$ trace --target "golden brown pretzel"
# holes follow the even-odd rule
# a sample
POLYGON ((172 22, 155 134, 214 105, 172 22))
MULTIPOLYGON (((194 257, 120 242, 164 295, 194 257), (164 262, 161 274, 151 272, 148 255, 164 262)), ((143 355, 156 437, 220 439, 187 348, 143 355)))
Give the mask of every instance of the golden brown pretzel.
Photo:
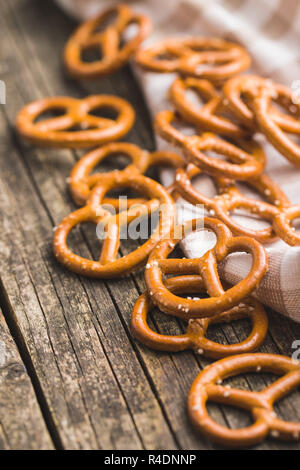
POLYGON ((145 69, 157 72, 170 73, 174 72, 198 78, 204 78, 217 83, 224 81, 249 67, 251 60, 245 49, 238 45, 218 38, 193 37, 189 38, 179 38, 167 39, 146 48, 137 51, 136 58, 138 64, 145 69))
POLYGON ((150 34, 152 27, 150 19, 143 15, 134 13, 128 5, 122 4, 106 10, 95 17, 79 26, 67 43, 64 53, 64 62, 70 74, 75 77, 80 78, 96 78, 113 73, 125 65, 144 39, 150 34), (138 31, 134 38, 122 45, 122 36, 127 27, 135 23, 138 27, 138 31), (102 53, 102 57, 98 60, 90 62, 84 61, 83 57, 83 53, 90 50, 98 50, 102 53), (96 31, 102 25, 113 15, 117 15, 115 21, 109 25, 102 31, 96 31))
POLYGON ((218 137, 214 134, 206 132, 201 135, 186 136, 172 125, 172 122, 176 120, 176 114, 171 111, 162 111, 157 114, 155 119, 154 126, 157 133, 163 138, 174 145, 180 146, 188 159, 207 173, 215 176, 226 177, 231 179, 246 180, 258 176, 264 169, 266 158, 262 149, 254 139, 248 140, 241 139, 237 140, 237 145, 234 145, 218 137), (227 161, 206 155, 205 152, 212 152, 226 156, 227 161))
POLYGON ((177 78, 172 85, 169 93, 170 99, 181 116, 188 122, 201 129, 235 137, 240 137, 245 134, 244 130, 239 126, 226 117, 222 117, 221 113, 225 110, 221 96, 213 85, 208 80, 198 79, 188 77, 186 78, 177 78), (196 105, 188 99, 186 91, 190 89, 193 90, 202 98, 207 102, 201 107, 196 105))
POLYGON ((146 265, 145 278, 148 292, 152 302, 164 312, 184 319, 210 317, 225 311, 237 305, 254 290, 268 269, 268 262, 265 250, 256 240, 248 237, 232 237, 231 231, 219 220, 205 217, 204 219, 195 219, 175 228, 171 236, 160 241, 153 250, 146 265), (201 228, 209 229, 214 232, 217 238, 216 245, 200 258, 192 259, 166 259, 177 244, 190 233, 201 228), (247 276, 240 282, 225 292, 220 281, 217 269, 217 264, 229 254, 238 251, 246 252, 252 255, 252 266, 247 276), (163 279, 163 274, 192 274, 201 275, 210 298, 195 300, 182 298, 170 292, 164 284, 163 279))
POLYGON ((204 369, 195 380, 189 393, 188 402, 188 412, 193 425, 203 434, 219 444, 231 447, 246 447, 260 443, 269 435, 274 438, 285 440, 299 440, 300 434, 300 422, 287 422, 278 418, 274 410, 274 403, 294 390, 300 385, 300 366, 298 362, 284 356, 269 354, 253 353, 234 356, 219 360, 204 369), (251 412, 254 423, 248 427, 236 429, 229 429, 215 422, 209 415, 206 408, 207 400, 240 408, 251 412), (245 372, 269 372, 282 376, 276 381, 259 392, 255 392, 226 387, 219 383, 226 378, 240 374, 245 372))
MULTIPOLYGON (((261 304, 254 299, 248 299, 238 306, 234 307, 230 310, 209 318, 195 319, 189 321, 186 333, 174 336, 159 334, 150 329, 147 323, 147 315, 153 306, 148 294, 144 293, 137 301, 132 311, 131 324, 131 330, 134 336, 144 344, 151 348, 161 351, 170 351, 174 352, 188 349, 192 349, 199 354, 215 359, 235 354, 250 352, 257 350, 264 340, 268 329, 268 321, 267 316, 261 304), (252 320, 252 330, 248 338, 239 343, 233 344, 221 344, 208 339, 205 335, 210 324, 218 324, 248 317, 252 320)), ((204 284, 200 276, 187 275, 167 279, 165 283, 166 287, 172 292, 190 294, 194 293, 205 292, 204 284)))
POLYGON ((288 133, 295 134, 296 136, 300 135, 300 104, 293 104, 292 95, 289 89, 284 96, 286 100, 281 99, 281 105, 285 107, 289 110, 291 107, 296 108, 297 120, 290 116, 283 117, 281 113, 281 123, 277 123, 270 112, 270 108, 272 99, 276 99, 268 88, 261 88, 258 94, 254 98, 252 104, 256 121, 261 131, 278 151, 293 164, 298 167, 300 167, 300 145, 294 142, 287 134, 288 133), (286 124, 282 127, 282 120, 286 124))
POLYGON ((206 196, 194 188, 191 181, 192 177, 197 176, 203 172, 193 166, 191 169, 178 169, 176 173, 175 184, 176 191, 186 200, 192 204, 203 204, 205 209, 212 215, 221 219, 232 231, 236 235, 243 235, 252 237, 263 243, 270 243, 276 240, 278 236, 283 236, 283 239, 289 243, 295 239, 295 232, 288 221, 284 229, 278 228, 279 221, 278 217, 284 214, 286 218, 291 205, 290 201, 280 188, 265 173, 245 183, 253 188, 269 202, 266 202, 245 196, 232 181, 221 178, 214 178, 213 181, 218 192, 216 196, 212 198, 206 196), (258 216, 262 219, 270 221, 272 226, 257 230, 241 225, 231 217, 231 213, 236 209, 242 209, 258 216))
MULTIPOLYGON (((252 102, 254 97, 258 95, 261 89, 267 89, 274 100, 279 104, 286 107, 295 107, 294 115, 298 108, 291 103, 292 99, 291 90, 285 86, 259 76, 251 75, 241 75, 230 79, 223 85, 224 105, 228 106, 231 112, 247 127, 253 130, 257 129, 257 124, 255 114, 252 109, 252 102)), ((268 110, 268 113, 274 122, 287 132, 300 132, 300 122, 297 116, 288 115, 281 112, 271 105, 268 110)))
POLYGON ((68 215, 57 228, 54 237, 53 246, 55 255, 59 261, 72 271, 89 277, 100 278, 114 278, 131 272, 144 264, 148 256, 160 238, 169 233, 175 222, 176 210, 173 200, 166 190, 158 183, 151 179, 141 175, 115 171, 114 173, 104 174, 91 193, 87 205, 68 215), (116 259, 120 242, 119 234, 122 226, 127 225, 136 218, 149 213, 161 209, 158 227, 148 240, 141 246, 134 251, 123 257, 116 259), (106 236, 103 241, 100 259, 96 261, 86 259, 72 252, 67 243, 67 238, 71 230, 78 225, 87 222, 92 222, 96 224, 100 224, 106 236), (145 195, 149 200, 144 204, 131 208, 116 215, 111 215, 102 206, 102 202, 106 193, 112 189, 129 187, 145 195))
POLYGON ((31 103, 26 106, 19 112, 16 123, 19 134, 24 138, 35 144, 56 147, 81 148, 97 146, 114 140, 118 140, 129 132, 134 122, 135 117, 135 113, 131 105, 126 101, 116 96, 104 95, 93 95, 82 99, 78 99, 67 97, 63 97, 45 98, 31 103), (112 119, 96 116, 91 113, 97 109, 110 109, 115 111, 118 115, 116 119, 112 119), (60 116, 37 121, 44 113, 56 111, 63 111, 64 114, 60 116))
MULTIPOLYGON (((131 174, 144 174, 150 166, 157 165, 161 165, 176 168, 184 166, 185 161, 183 157, 173 152, 164 151, 151 153, 131 143, 118 142, 116 143, 111 143, 96 149, 89 152, 80 159, 73 168, 70 177, 69 187, 73 198, 78 206, 86 203, 92 188, 102 179, 103 173, 92 173, 95 167, 103 160, 108 157, 113 157, 118 154, 122 154, 130 158, 131 163, 123 170, 131 174)), ((114 206, 120 202, 113 198, 106 198, 102 204, 110 204, 114 206)), ((130 205, 143 202, 143 199, 128 199, 127 201, 130 205)))

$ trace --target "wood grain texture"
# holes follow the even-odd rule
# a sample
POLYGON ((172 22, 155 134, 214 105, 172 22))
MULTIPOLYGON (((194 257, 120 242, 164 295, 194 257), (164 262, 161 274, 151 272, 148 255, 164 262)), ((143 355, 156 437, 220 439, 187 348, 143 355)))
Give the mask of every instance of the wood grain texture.
MULTIPOLYGON (((129 323, 132 306, 144 288, 143 272, 115 281, 94 281, 76 276, 57 264, 52 254, 51 245, 53 228, 74 208, 65 182, 72 166, 80 154, 67 150, 51 150, 35 148, 21 141, 14 131, 15 118, 19 109, 28 102, 43 96, 60 94, 80 97, 93 93, 117 94, 131 101, 137 112, 137 121, 134 129, 126 139, 149 149, 153 148, 151 125, 138 87, 129 69, 103 80, 92 83, 70 81, 64 74, 61 58, 63 47, 75 25, 49 0, 0 0, 0 30, 1 52, 0 78, 7 83, 7 105, 0 108, 0 190, 1 244, 0 271, 3 287, 10 306, 9 317, 20 351, 34 382, 42 407, 44 418, 56 447, 70 449, 205 449, 215 447, 192 430, 186 412, 186 397, 192 381, 208 362, 190 352, 169 355, 148 350, 131 337, 129 323)), ((270 332, 262 351, 290 354, 293 340, 300 338, 300 327, 270 311, 270 332)), ((98 255, 99 248, 94 229, 83 227, 73 236, 73 243, 79 253, 87 257, 98 255)), ((214 340, 235 342, 244 336, 245 321, 212 329, 211 335, 214 340)), ((233 427, 249 423, 249 418, 235 410, 216 406, 210 411, 216 420, 233 427)), ((284 400, 278 411, 284 418, 300 419, 300 392, 284 400)), ((169 333, 182 330, 182 325, 163 316, 151 315, 151 322, 158 330, 169 333)), ((265 386, 272 378, 251 375, 233 380, 234 385, 251 389, 265 386)), ((298 444, 284 444, 267 440, 259 449, 300 448, 298 444)), ((130 242, 121 246, 122 254, 131 249, 130 242)))
POLYGON ((50 450, 54 448, 42 415, 31 381, 14 342, 9 331, 1 311, 0 312, 0 450, 37 450, 37 449, 50 450))

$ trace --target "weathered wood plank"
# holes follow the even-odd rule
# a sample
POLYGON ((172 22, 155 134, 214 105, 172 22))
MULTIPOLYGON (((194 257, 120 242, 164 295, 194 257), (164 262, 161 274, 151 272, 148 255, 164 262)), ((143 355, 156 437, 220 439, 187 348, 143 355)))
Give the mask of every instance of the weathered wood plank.
POLYGON ((49 450, 53 449, 53 444, 45 424, 34 390, 29 376, 24 365, 4 319, 3 314, 0 309, 0 450, 49 450))

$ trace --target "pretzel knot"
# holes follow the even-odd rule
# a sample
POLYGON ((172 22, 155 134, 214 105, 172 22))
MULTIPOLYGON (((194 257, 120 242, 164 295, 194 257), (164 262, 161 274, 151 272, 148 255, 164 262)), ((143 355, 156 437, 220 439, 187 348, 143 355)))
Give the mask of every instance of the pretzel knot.
POLYGON ((300 114, 300 104, 294 104, 293 101, 291 91, 289 90, 284 94, 285 100, 276 99, 269 90, 265 88, 260 90, 260 93, 253 99, 253 109, 255 113, 256 120, 260 129, 276 149, 295 166, 300 167, 300 146, 291 139, 285 132, 298 136, 300 133, 300 122, 299 118, 300 114), (272 99, 279 101, 287 110, 292 110, 296 116, 296 120, 292 116, 287 116, 284 121, 285 125, 283 127, 280 122, 278 123, 269 112, 272 99))
MULTIPOLYGON (((97 165, 107 158, 111 158, 117 155, 124 155, 130 160, 130 164, 122 171, 131 174, 144 174, 151 166, 160 165, 176 168, 183 167, 185 163, 185 159, 176 153, 164 151, 151 153, 131 143, 120 142, 116 143, 110 143, 94 150, 88 153, 79 160, 72 170, 69 184, 71 193, 73 198, 78 205, 85 204, 93 187, 102 180, 103 173, 92 173, 97 165)), ((102 204, 111 205, 118 209, 120 204, 121 199, 109 198, 105 198, 102 204)), ((133 198, 127 200, 128 206, 145 202, 145 200, 133 198)))
POLYGON ((127 134, 133 125, 135 117, 135 112, 128 102, 116 96, 104 95, 94 95, 81 99, 77 99, 69 97, 62 97, 46 98, 30 103, 21 110, 17 118, 17 129, 21 136, 35 144, 56 147, 78 148, 91 147, 104 144, 113 140, 117 140, 127 134), (106 110, 108 109, 113 111, 118 114, 115 119, 102 117, 92 114, 97 110, 106 110), (58 111, 63 114, 56 117, 43 118, 43 114, 56 112, 58 111))
POLYGON ((134 13, 127 5, 122 4, 117 6, 110 8, 92 19, 85 22, 78 27, 67 43, 64 53, 64 62, 70 74, 75 77, 80 78, 96 78, 113 73, 125 65, 144 39, 150 34, 152 27, 150 19, 143 15, 134 13), (90 62, 84 60, 83 54, 90 51, 99 51, 101 54, 101 58, 90 62), (132 25, 136 25, 138 30, 134 37, 130 39, 123 44, 124 34, 126 37, 126 29, 132 25), (104 29, 98 31, 102 26, 104 29), (110 19, 112 23, 108 24, 110 19))
POLYGON ((262 245, 252 238, 244 237, 232 237, 231 231, 220 220, 205 217, 204 219, 195 219, 175 228, 169 239, 165 238, 159 242, 150 255, 145 272, 145 280, 151 301, 165 313, 184 319, 208 317, 221 313, 239 304, 244 298, 248 296, 259 283, 266 272, 268 267, 267 255, 262 245), (168 259, 167 257, 178 243, 192 232, 205 229, 212 231, 216 236, 216 244, 200 258, 190 259, 168 259), (246 277, 236 285, 225 291, 222 286, 218 272, 218 263, 232 252, 246 252, 252 256, 252 265, 246 277), (211 297, 197 300, 183 298, 172 293, 164 283, 162 274, 201 275, 206 289, 211 297))
POLYGON ((151 179, 141 175, 115 171, 113 174, 104 174, 101 179, 90 195, 87 205, 68 215, 57 228, 54 237, 53 246, 55 255, 60 262, 76 273, 95 278, 112 278, 129 273, 143 265, 152 250, 160 239, 170 232, 174 225, 176 214, 175 204, 166 190, 158 183, 151 179), (80 224, 92 222, 102 229, 101 234, 104 234, 101 252, 99 261, 86 259, 72 252, 67 243, 67 238, 71 230, 80 224), (146 242, 134 251, 122 257, 117 259, 118 250, 120 245, 120 230, 131 222, 140 217, 150 215, 159 209, 159 222, 157 228, 146 242), (103 198, 111 189, 131 188, 146 196, 149 200, 144 204, 133 206, 114 216, 102 207, 103 198))
POLYGON ((266 158, 262 149, 254 139, 248 140, 238 139, 236 146, 222 139, 211 133, 206 132, 199 136, 195 135, 191 136, 186 136, 171 124, 176 120, 176 114, 170 110, 157 113, 154 124, 156 132, 163 138, 174 145, 180 146, 189 161, 193 163, 202 169, 207 173, 214 176, 226 177, 231 179, 246 180, 258 176, 264 169, 266 158), (219 155, 225 156, 227 160, 223 160, 207 154, 204 152, 213 152, 219 155))
POLYGON ((267 90, 273 100, 287 109, 291 114, 285 114, 275 107, 270 105, 268 108, 268 116, 283 130, 287 132, 300 132, 300 123, 297 117, 297 107, 292 102, 292 95, 290 89, 283 85, 275 83, 272 80, 253 75, 243 75, 241 76, 233 77, 224 84, 223 89, 224 100, 232 113, 247 127, 252 130, 256 130, 257 124, 255 113, 253 109, 253 99, 263 90, 267 90), (293 113, 290 112, 292 108, 293 113))
POLYGON ((291 139, 287 134, 300 135, 300 104, 294 102, 292 92, 289 88, 260 77, 250 76, 235 77, 226 83, 223 88, 223 92, 228 102, 230 110, 249 128, 254 129, 258 126, 260 130, 280 153, 296 166, 300 166, 300 146, 291 139), (273 104, 273 101, 285 109, 287 113, 278 110, 273 104), (245 98, 244 102, 242 96, 245 98))
MULTIPOLYGON (((175 184, 176 191, 186 200, 192 204, 203 204, 205 208, 211 215, 215 215, 221 220, 231 229, 234 234, 250 236, 263 243, 270 243, 276 240, 279 236, 289 244, 294 245, 298 243, 298 237, 288 218, 291 211, 291 204, 288 198, 276 184, 265 173, 245 183, 252 188, 270 202, 266 202, 245 196, 232 181, 221 178, 213 178, 213 182, 218 192, 215 197, 210 198, 194 188, 192 184, 192 178, 202 174, 201 170, 191 164, 186 169, 178 169, 176 173, 175 184), (242 225, 232 218, 231 213, 237 209, 242 209, 270 222, 272 226, 261 229, 253 229, 242 225)), ((293 218, 300 215, 299 209, 293 218)))
POLYGON ((170 99, 181 116, 188 122, 201 129, 235 137, 242 137, 246 132, 238 125, 231 121, 233 120, 222 116, 225 109, 222 98, 214 86, 208 80, 198 79, 188 77, 186 78, 177 78, 173 83, 170 89, 169 94, 170 99), (206 101, 202 107, 193 103, 188 97, 187 90, 192 90, 196 92, 199 97, 206 101))
MULTIPOLYGON (((145 345, 159 351, 170 351, 174 352, 189 349, 193 349, 198 353, 210 358, 217 359, 231 355, 255 351, 261 345, 265 338, 268 326, 268 321, 267 316, 261 304, 254 299, 247 299, 240 305, 218 315, 208 318, 190 320, 185 334, 170 336, 157 333, 150 329, 147 323, 147 316, 153 305, 147 293, 143 293, 138 300, 133 309, 131 321, 131 330, 134 336, 145 345), (208 328, 210 324, 217 324, 230 321, 250 317, 252 324, 252 330, 247 339, 237 344, 226 345, 214 342, 205 337, 208 328)), ((172 292, 189 294, 193 293, 197 293, 205 291, 203 281, 200 276, 191 276, 180 276, 168 279, 165 283, 166 288, 172 292)))
POLYGON ((262 442, 268 434, 272 437, 284 440, 298 440, 300 436, 300 423, 284 421, 276 417, 273 406, 275 402, 294 390, 300 385, 300 366, 298 362, 284 356, 269 354, 254 353, 256 354, 245 354, 222 359, 206 367, 195 380, 189 393, 188 402, 188 411, 191 421, 199 431, 217 443, 232 447, 250 446, 262 442), (206 408, 207 401, 211 401, 238 407, 251 412, 254 422, 251 426, 240 429, 229 429, 215 422, 209 415, 206 408), (254 392, 231 388, 217 384, 227 378, 245 372, 269 372, 282 376, 272 384, 258 392, 254 392))
POLYGON ((136 60, 139 65, 147 70, 158 72, 169 73, 177 72, 184 75, 192 76, 196 78, 204 78, 216 83, 220 83, 244 70, 249 67, 251 60, 244 48, 234 43, 229 42, 216 38, 193 37, 181 39, 176 38, 164 40, 145 49, 138 50, 136 54, 136 60))

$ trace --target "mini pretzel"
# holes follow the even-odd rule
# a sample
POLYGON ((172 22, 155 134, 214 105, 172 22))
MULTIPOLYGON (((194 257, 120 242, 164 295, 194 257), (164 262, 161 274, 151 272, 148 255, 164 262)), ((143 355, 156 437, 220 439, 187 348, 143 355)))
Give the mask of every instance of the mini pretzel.
POLYGON ((64 53, 64 61, 67 68, 71 75, 78 78, 96 78, 113 73, 125 65, 144 39, 150 34, 152 27, 150 19, 143 15, 134 13, 129 6, 122 4, 115 7, 110 8, 94 18, 83 23, 75 32, 68 41, 64 53), (138 32, 134 37, 124 44, 122 44, 122 36, 127 27, 135 23, 138 27, 138 32), (101 51, 102 55, 101 59, 90 62, 84 61, 82 56, 83 52, 95 49, 101 51), (117 16, 116 20, 103 31, 98 32, 97 29, 114 14, 117 16))
POLYGON ((295 228, 291 224, 293 220, 300 217, 300 204, 296 204, 286 208, 278 213, 274 219, 273 223, 274 229, 279 236, 288 244, 292 246, 300 246, 300 235, 296 233, 295 228))
POLYGON ((176 109, 186 121, 201 129, 235 137, 239 137, 243 136, 244 132, 241 128, 226 117, 222 117, 221 113, 225 110, 222 99, 215 87, 208 80, 197 79, 190 77, 184 79, 179 78, 174 81, 170 89, 169 96, 176 109), (194 105, 187 97, 186 91, 191 88, 207 102, 201 107, 194 105))
POLYGON ((244 298, 249 296, 265 274, 268 268, 267 256, 263 246, 253 239, 248 237, 233 237, 228 227, 218 220, 206 217, 202 219, 195 219, 175 228, 169 239, 164 239, 159 242, 150 255, 145 272, 146 285, 152 302, 164 312, 184 319, 210 317, 225 311, 239 304, 244 298), (167 259, 168 255, 172 252, 175 246, 192 231, 199 230, 200 227, 214 231, 217 238, 216 245, 199 259, 167 259), (217 269, 218 263, 231 253, 240 251, 246 252, 252 255, 252 265, 250 271, 242 281, 225 292, 220 281, 217 269), (170 292, 163 282, 163 274, 192 274, 201 275, 208 294, 210 298, 195 300, 182 298, 170 292))
POLYGON ((145 176, 116 171, 110 174, 103 174, 101 180, 91 193, 87 205, 67 216, 59 225, 55 233, 53 244, 54 252, 57 259, 69 269, 79 274, 96 278, 114 278, 131 272, 144 264, 148 256, 160 238, 169 233, 174 224, 176 213, 175 206, 171 197, 166 190, 160 184, 145 176), (147 215, 161 208, 158 227, 147 242, 134 251, 127 255, 117 259, 118 250, 120 243, 119 234, 121 227, 129 223, 142 215, 147 215), (86 259, 72 252, 67 243, 67 238, 71 230, 80 224, 87 222, 92 222, 96 224, 101 224, 106 235, 103 244, 99 261, 86 259), (138 191, 150 199, 147 203, 130 209, 113 216, 102 207, 102 202, 106 193, 112 189, 128 187, 138 191))
POLYGON ((300 434, 300 422, 288 422, 277 418, 273 407, 274 403, 290 393, 300 385, 300 367, 299 362, 293 360, 288 357, 279 355, 255 353, 229 357, 215 362, 204 369, 195 380, 189 393, 188 402, 188 412, 193 425, 203 434, 219 444, 231 447, 247 447, 260 443, 268 436, 283 440, 299 440, 300 434), (229 429, 214 421, 209 415, 206 408, 207 401, 211 401, 237 407, 251 412, 254 423, 248 427, 236 429, 229 429), (219 384, 226 378, 240 374, 245 372, 269 372, 282 376, 276 381, 259 392, 255 392, 227 387, 219 384))
MULTIPOLYGON (((151 165, 164 165, 169 167, 178 168, 184 166, 185 159, 176 153, 164 151, 151 153, 131 143, 117 142, 119 143, 110 143, 94 150, 88 153, 81 158, 73 168, 70 177, 70 190, 73 198, 78 205, 86 203, 92 189, 96 184, 102 180, 103 173, 92 173, 95 167, 103 160, 107 157, 112 157, 118 154, 122 154, 126 156, 131 160, 131 164, 127 166, 124 170, 130 174, 144 174, 151 165)), ((115 207, 119 204, 118 200, 111 198, 106 198, 102 204, 110 204, 115 207)), ((142 199, 128 199, 127 201, 130 205, 144 202, 142 199)))
MULTIPOLYGON (((195 205, 202 204, 209 213, 221 219, 232 231, 235 235, 243 235, 253 237, 257 240, 263 243, 270 243, 276 240, 278 236, 282 236, 282 230, 278 229, 278 216, 282 213, 287 214, 291 204, 288 198, 276 184, 265 174, 259 176, 254 179, 247 181, 246 184, 252 187, 267 199, 270 203, 244 196, 232 181, 221 178, 214 178, 213 181, 219 194, 213 198, 206 196, 194 188, 191 181, 190 172, 192 177, 201 174, 201 170, 197 170, 194 166, 191 170, 178 169, 176 173, 175 184, 176 191, 185 199, 190 203, 195 205), (269 221, 274 225, 263 229, 257 230, 238 224, 231 216, 231 212, 236 209, 243 209, 264 219, 269 221)), ((284 239, 290 241, 290 238, 295 238, 295 233, 289 222, 285 228, 284 239)))
MULTIPOLYGON (((258 76, 248 75, 243 75, 232 78, 225 83, 223 87, 224 101, 235 116, 248 128, 255 130, 257 126, 255 114, 252 109, 251 103, 256 95, 257 96, 261 89, 268 89, 272 98, 280 104, 288 108, 295 105, 291 104, 292 98, 290 89, 283 85, 278 84, 270 80, 258 76), (245 100, 241 99, 243 95, 245 100)), ((287 132, 300 132, 300 121, 295 117, 282 113, 274 107, 270 105, 268 112, 273 121, 283 130, 287 132)), ((297 105, 295 109, 297 112, 297 105)))
MULTIPOLYGON (((217 359, 231 355, 255 351, 261 345, 265 338, 268 327, 268 321, 267 316, 261 304, 257 301, 253 299, 248 299, 238 306, 220 314, 209 318, 190 320, 185 334, 174 336, 170 336, 157 333, 150 329, 147 323, 147 315, 153 306, 147 293, 143 293, 138 300, 133 309, 131 321, 131 329, 134 336, 145 345, 156 350, 174 352, 189 349, 195 350, 198 354, 202 354, 206 357, 217 359), (252 331, 246 340, 236 344, 225 345, 209 340, 205 335, 210 324, 216 324, 235 320, 248 317, 251 317, 252 327, 252 331)), ((194 293, 205 292, 204 284, 200 276, 181 276, 165 280, 165 285, 170 292, 183 293, 194 293)))
POLYGON ((162 137, 174 145, 180 146, 189 160, 209 174, 215 176, 226 177, 231 179, 246 180, 258 176, 264 169, 266 158, 262 149, 255 140, 245 140, 239 139, 237 142, 238 146, 232 144, 222 139, 211 133, 204 133, 200 136, 187 136, 182 133, 173 126, 172 122, 176 120, 176 114, 171 111, 162 111, 157 114, 154 124, 156 132, 162 137), (208 156, 204 153, 205 151, 214 152, 220 155, 224 155, 229 161, 225 161, 214 157, 208 156))
POLYGON ((54 147, 61 147, 76 148, 91 147, 119 139, 129 132, 133 125, 135 117, 134 110, 128 102, 116 96, 104 95, 95 95, 82 99, 78 99, 67 97, 46 98, 30 103, 21 110, 17 118, 17 127, 18 131, 22 137, 37 145, 44 145, 54 147), (90 114, 97 109, 111 109, 118 113, 117 119, 110 119, 90 114), (65 113, 60 116, 37 121, 45 112, 52 112, 59 110, 65 113))
MULTIPOLYGON (((268 88, 262 88, 258 94, 253 100, 253 108, 256 120, 260 129, 277 150, 294 165, 300 167, 300 146, 294 142, 284 131, 282 125, 277 123, 276 121, 269 112, 271 101, 274 97, 268 88)), ((286 132, 298 135, 300 134, 300 104, 293 104, 291 92, 288 90, 285 96, 286 101, 281 100, 281 104, 288 109, 292 107, 296 109, 297 119, 286 116, 285 121, 284 119, 286 132)))
POLYGON ((176 38, 164 40, 145 49, 137 51, 136 58, 138 64, 145 69, 157 72, 170 73, 177 72, 184 75, 192 76, 198 78, 204 78, 217 83, 221 82, 239 73, 249 67, 251 60, 245 49, 233 43, 216 38, 193 37, 181 39, 176 38))

